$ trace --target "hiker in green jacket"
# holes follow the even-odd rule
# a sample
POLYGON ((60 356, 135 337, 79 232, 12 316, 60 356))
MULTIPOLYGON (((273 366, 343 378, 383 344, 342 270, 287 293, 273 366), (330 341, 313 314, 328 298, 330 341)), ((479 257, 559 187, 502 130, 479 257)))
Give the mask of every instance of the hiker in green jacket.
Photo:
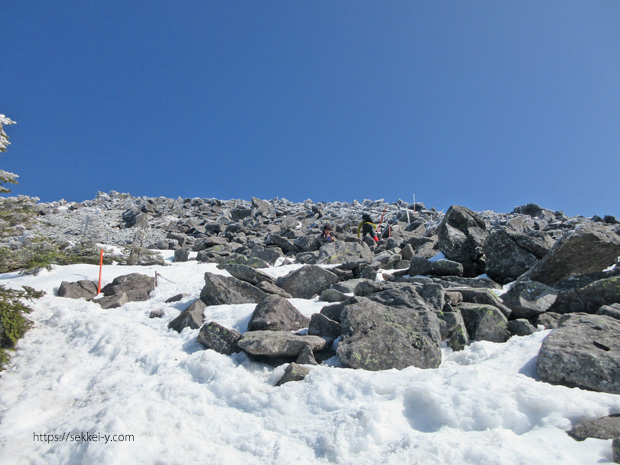
POLYGON ((374 244, 370 241, 369 245, 375 245, 379 243, 379 239, 376 232, 377 228, 372 219, 368 214, 363 214, 362 219, 358 227, 357 234, 360 239, 360 233, 363 241, 367 235, 374 241, 374 244))

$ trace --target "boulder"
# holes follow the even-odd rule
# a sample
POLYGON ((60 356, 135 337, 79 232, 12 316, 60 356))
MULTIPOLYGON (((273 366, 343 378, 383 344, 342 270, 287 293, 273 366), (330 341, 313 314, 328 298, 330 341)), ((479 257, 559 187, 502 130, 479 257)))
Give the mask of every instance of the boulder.
POLYGON ((484 273, 485 266, 483 246, 488 235, 485 222, 476 213, 462 206, 453 205, 447 211, 438 228, 439 248, 446 258, 461 263, 463 267, 463 275, 467 277, 474 277, 484 273))
POLYGON ((481 289, 475 288, 466 288, 460 287, 458 288, 450 288, 451 291, 456 291, 461 294, 463 302, 469 303, 484 304, 491 305, 499 309, 506 318, 512 317, 512 310, 503 303, 500 300, 491 290, 482 288, 481 289))
POLYGON ((500 229, 490 234, 484 244, 484 252, 486 259, 486 274, 495 281, 501 284, 506 284, 515 280, 538 262, 538 258, 533 254, 522 247, 518 244, 514 237, 516 234, 512 233, 505 229, 500 229))
POLYGON ((104 309, 108 309, 117 308, 122 306, 130 301, 126 293, 121 291, 120 293, 108 296, 106 296, 93 300, 97 303, 104 309))
POLYGON ((283 376, 278 382, 275 386, 280 386, 288 382, 295 381, 300 381, 304 379, 308 375, 310 370, 308 368, 296 363, 290 363, 287 367, 283 376))
POLYGON ((602 306, 596 313, 600 315, 604 315, 609 316, 617 320, 620 320, 620 304, 616 303, 616 304, 602 306))
POLYGON ((205 281, 205 285, 200 294, 200 299, 207 305, 239 304, 246 303, 259 303, 267 294, 256 287, 246 282, 233 277, 227 277, 207 272, 204 277, 205 281))
POLYGON ((241 351, 237 345, 238 340, 241 338, 241 333, 235 330, 226 328, 216 322, 211 322, 201 327, 198 337, 198 341, 208 349, 211 349, 222 354, 229 355, 241 351))
POLYGON ((314 313, 310 319, 308 330, 308 335, 315 335, 327 338, 336 339, 341 336, 341 326, 339 322, 335 321, 320 313, 314 313))
POLYGON ((91 300, 98 294, 98 287, 95 282, 88 280, 80 280, 76 282, 72 282, 62 281, 57 293, 58 297, 63 297, 77 299, 91 300))
POLYGON ((527 319, 522 318, 509 321, 507 325, 507 329, 512 336, 527 336, 533 334, 537 330, 527 319))
POLYGON ((501 298, 505 305, 512 310, 511 318, 532 318, 547 311, 553 305, 559 292, 554 289, 541 283, 533 281, 521 281, 515 283, 501 298))
POLYGON ((204 313, 206 306, 201 300, 196 300, 185 309, 174 319, 169 323, 168 328, 173 329, 180 333, 184 328, 189 327, 192 329, 198 329, 203 325, 204 313))
POLYGON ((329 302, 333 303, 334 302, 342 302, 350 297, 345 294, 337 290, 333 289, 327 289, 322 291, 319 298, 320 301, 329 302))
POLYGON ((612 415, 600 418, 583 422, 573 427, 567 434, 577 441, 582 441, 589 438, 608 440, 620 437, 620 415, 612 415))
POLYGON ((276 263, 277 260, 284 256, 282 250, 278 247, 264 247, 260 245, 257 245, 252 248, 250 255, 250 258, 256 258, 261 260, 267 263, 272 266, 276 263))
POLYGON ((323 350, 327 347, 328 343, 326 339, 316 336, 300 336, 287 331, 253 331, 244 333, 237 343, 240 348, 247 353, 255 356, 278 357, 298 357, 301 352, 306 346, 310 346, 313 352, 323 350))
POLYGON ((306 345, 302 350, 296 359, 296 363, 302 365, 319 365, 310 346, 306 345))
POLYGON ((460 311, 450 308, 450 311, 444 311, 437 313, 437 315, 440 321, 440 332, 442 338, 452 350, 457 351, 464 349, 470 343, 465 324, 460 311))
POLYGON ((322 291, 328 288, 332 285, 338 282, 338 277, 333 273, 317 265, 306 265, 289 273, 285 276, 277 279, 276 285, 283 289, 296 298, 310 299, 316 295, 320 295, 322 291))
POLYGON ((365 298, 354 298, 344 307, 341 317, 342 336, 337 349, 337 354, 344 366, 375 371, 395 368, 402 369, 411 366, 422 368, 437 368, 441 362, 439 321, 435 314, 427 310, 414 310, 407 308, 389 307, 365 298))
POLYGON ((189 253, 190 253, 189 249, 185 248, 181 248, 174 251, 174 262, 187 262, 189 259, 189 253))
POLYGON ((450 260, 442 259, 434 261, 431 261, 421 257, 415 256, 410 260, 409 267, 409 275, 412 276, 424 275, 433 276, 463 276, 464 269, 462 264, 458 262, 450 260))
POLYGON ((239 280, 247 282, 255 286, 264 281, 272 283, 275 283, 275 279, 263 272, 250 266, 242 264, 223 264, 223 269, 239 280))
POLYGON ((537 361, 537 371, 543 381, 566 386, 616 394, 620 394, 620 340, 617 336, 620 332, 620 321, 604 315, 580 314, 574 314, 564 317, 560 322, 560 326, 549 335, 542 344, 537 361))
POLYGON ((463 317, 467 330, 470 339, 478 341, 506 342, 510 335, 507 328, 507 319, 500 310, 500 309, 492 305, 471 303, 461 303, 458 307, 463 317))
POLYGON ((596 313, 600 307, 611 304, 620 303, 620 276, 616 276, 605 279, 598 280, 580 288, 566 290, 559 292, 556 300, 549 310, 558 313, 574 313, 578 312, 591 313, 596 313))
POLYGON ((263 330, 280 331, 294 331, 308 327, 310 323, 310 319, 303 315, 286 299, 277 295, 268 295, 259 302, 251 316, 248 326, 248 331, 259 331, 263 330))
POLYGON ((364 243, 339 241, 336 241, 322 246, 319 251, 319 263, 332 264, 363 261, 370 262, 373 260, 373 253, 369 246, 364 243))
POLYGON ((276 285, 270 282, 266 281, 262 281, 256 285, 256 287, 267 294, 276 295, 289 299, 293 297, 290 294, 276 285))
POLYGON ((605 226, 596 224, 597 225, 581 225, 561 237, 544 257, 531 269, 519 279, 537 281, 550 286, 560 281, 577 275, 601 271, 613 264, 620 254, 620 237, 605 226))
POLYGON ((114 279, 113 282, 102 288, 101 291, 106 297, 125 293, 127 297, 128 301, 145 301, 149 299, 149 293, 155 289, 155 278, 137 273, 131 273, 131 274, 120 276, 114 279))

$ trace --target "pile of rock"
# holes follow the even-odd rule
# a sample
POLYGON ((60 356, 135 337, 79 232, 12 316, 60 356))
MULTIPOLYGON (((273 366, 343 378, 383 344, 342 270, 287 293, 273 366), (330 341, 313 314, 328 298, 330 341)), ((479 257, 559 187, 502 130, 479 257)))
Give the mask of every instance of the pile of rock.
MULTIPOLYGON (((242 350, 260 359, 319 360, 337 355, 344 366, 374 370, 415 366, 430 368, 440 364, 442 341, 457 351, 473 340, 504 341, 512 335, 528 335, 539 326, 558 329, 544 342, 538 362, 540 375, 545 381, 617 393, 617 388, 604 367, 615 369, 619 353, 613 343, 620 302, 620 268, 615 266, 620 255, 620 226, 615 218, 570 218, 532 204, 517 207, 512 213, 476 212, 455 204, 444 214, 419 204, 414 207, 402 201, 387 205, 382 201, 316 203, 295 203, 282 199, 265 200, 169 199, 135 198, 121 193, 100 194, 96 200, 45 213, 49 227, 61 227, 50 219, 95 209, 117 217, 115 228, 122 232, 140 229, 148 232, 152 248, 175 249, 175 260, 184 261, 194 252, 197 260, 217 263, 232 276, 207 274, 201 296, 170 325, 179 331, 188 326, 200 330, 200 339, 207 347, 226 353, 242 350), (247 334, 238 334, 213 322, 202 322, 204 306, 252 302, 258 304, 247 334), (363 212, 379 217, 385 212, 381 244, 373 247, 357 239, 357 224, 363 212), (317 296, 327 305, 306 323, 286 299, 293 297, 308 299, 317 296), (297 263, 306 265, 277 281, 259 270, 279 263, 297 263), (323 223, 331 223, 338 241, 325 244, 319 238, 323 223), (385 281, 375 279, 383 270, 391 270, 385 281), (307 327, 307 335, 291 333, 307 327), (320 265, 339 264, 327 271, 320 265), (505 294, 501 289, 505 284, 512 284, 505 294)), ((104 292, 103 305, 120 305, 125 301, 144 299, 146 295, 113 283, 104 292)), ((93 298, 93 282, 62 284, 58 295, 69 293, 85 298, 93 298)), ((138 284, 140 289, 151 289, 147 282, 138 284)))

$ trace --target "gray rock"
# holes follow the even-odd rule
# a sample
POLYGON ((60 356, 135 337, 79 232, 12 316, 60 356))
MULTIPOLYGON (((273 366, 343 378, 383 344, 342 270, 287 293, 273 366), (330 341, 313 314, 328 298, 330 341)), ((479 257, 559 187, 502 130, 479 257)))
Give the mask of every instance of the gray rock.
POLYGON ((606 227, 602 225, 581 225, 560 238, 546 255, 530 270, 521 277, 522 280, 528 279, 552 286, 554 283, 573 276, 600 271, 612 265, 620 254, 620 237, 612 232, 606 227))
POLYGON ((319 251, 319 263, 334 264, 363 261, 371 262, 373 258, 373 252, 365 243, 338 241, 323 245, 319 251))
POLYGON ((521 319, 512 320, 508 322, 507 327, 508 330, 512 336, 527 336, 532 334, 536 332, 536 328, 526 319, 521 318, 521 319))
POLYGON ((500 229, 490 234, 484 244, 484 252, 486 259, 486 274, 495 281, 502 284, 506 284, 515 280, 538 262, 538 258, 534 255, 519 245, 515 237, 517 234, 504 229, 500 229))
POLYGON ((609 416, 583 422, 573 427, 567 434, 577 441, 582 441, 589 438, 601 439, 606 440, 620 437, 620 415, 611 415, 609 416))
POLYGON ((103 297, 95 300, 93 301, 97 303, 104 309, 108 309, 121 307, 121 306, 130 301, 126 293, 122 291, 121 293, 103 297))
POLYGON ((561 319, 559 328, 555 330, 545 339, 540 350, 537 361, 537 370, 542 380, 550 383, 616 394, 620 394, 620 340, 618 336, 620 329, 620 321, 604 315, 574 314, 561 319))
POLYGON ((269 295, 260 301, 253 312, 248 325, 248 331, 255 331, 269 330, 273 331, 294 331, 308 327, 310 323, 310 319, 303 315, 286 299, 277 295, 269 295))
POLYGON ((180 333, 184 328, 189 327, 192 329, 198 329, 203 325, 204 313, 206 306, 201 300, 196 300, 185 309, 174 319, 169 323, 168 328, 173 329, 180 333))
POLYGON ((320 295, 321 292, 337 282, 338 278, 335 274, 319 266, 313 265, 305 265, 303 267, 291 272, 285 276, 277 279, 276 285, 283 289, 296 298, 310 299, 315 295, 320 295))
POLYGON ((486 304, 466 303, 461 303, 458 307, 464 319, 470 340, 498 342, 504 342, 508 339, 510 335, 507 329, 507 320, 498 307, 486 304))
POLYGON ((394 368, 399 369, 414 366, 421 368, 437 368, 441 362, 439 322, 436 315, 429 311, 390 307, 377 303, 365 298, 354 298, 343 308, 341 321, 342 336, 338 345, 337 354, 343 364, 348 367, 374 371, 394 368))
POLYGON ((81 280, 76 282, 72 282, 62 281, 62 282, 57 292, 58 297, 63 297, 77 299, 91 300, 97 295, 98 287, 95 282, 88 280, 81 280))
POLYGON ((242 264, 226 264, 222 267, 234 277, 242 281, 244 281, 256 286, 261 282, 269 282, 275 284, 275 279, 263 272, 250 266, 242 264))
POLYGON ((375 281, 364 279, 358 283, 354 290, 354 296, 368 296, 375 293, 385 290, 383 286, 375 281))
POLYGON ((437 314, 440 321, 440 329, 442 340, 445 340, 450 348, 455 351, 458 351, 463 349, 470 343, 465 324, 460 311, 457 310, 453 311, 442 311, 437 314))
POLYGON ((251 251, 250 258, 257 258, 267 263, 272 266, 275 264, 278 259, 284 256, 282 250, 278 247, 264 247, 259 245, 255 245, 251 251))
POLYGON ((304 379, 308 375, 310 370, 306 367, 303 366, 296 363, 290 363, 287 367, 284 375, 278 382, 275 386, 280 386, 288 382, 295 381, 300 381, 304 379))
POLYGON ((534 320, 536 325, 542 325, 546 329, 554 329, 558 327, 561 319, 562 319, 563 315, 553 312, 548 312, 541 314, 534 320))
POLYGON ((205 281, 205 285, 200 294, 200 299, 207 305, 239 304, 246 303, 259 303, 267 294, 249 283, 245 282, 233 277, 227 277, 207 272, 204 277, 205 281))
POLYGON ((276 295, 289 299, 293 296, 276 285, 270 282, 266 281, 262 281, 256 285, 256 287, 267 294, 276 295))
POLYGON ((614 463, 620 463, 620 438, 614 438, 612 442, 612 455, 614 463))
POLYGON ((448 210, 438 228, 439 248, 448 259, 456 261, 463 265, 464 277, 474 277, 484 273, 485 267, 483 246, 488 234, 484 220, 471 210, 461 206, 453 205, 448 210))
POLYGON ((241 333, 235 330, 226 328, 215 322, 211 322, 201 327, 198 337, 198 341, 207 348, 226 355, 230 355, 241 351, 237 345, 238 340, 241 338, 241 333))
POLYGON ((616 303, 616 304, 602 306, 597 312, 598 313, 596 314, 609 316, 617 320, 620 320, 620 304, 616 303))
POLYGON ((149 318, 153 319, 154 318, 162 318, 165 314, 163 310, 159 309, 158 310, 154 310, 149 313, 149 318))
POLYGON ((317 336, 300 336, 287 331, 252 331, 244 333, 237 343, 242 350, 252 355, 272 357, 297 357, 308 344, 314 352, 324 350, 329 342, 325 339, 317 336))
POLYGON ((613 277, 599 280, 580 288, 563 291, 558 294, 557 298, 549 310, 558 313, 573 313, 578 312, 595 313, 603 306, 618 303, 620 303, 620 276, 613 277))
POLYGON ((347 301, 344 302, 332 305, 325 306, 321 309, 320 313, 325 316, 329 319, 335 321, 339 323, 341 322, 341 314, 347 301))
POLYGON ((320 313, 316 313, 311 316, 308 331, 308 335, 315 335, 327 338, 335 339, 341 336, 341 326, 339 322, 335 321, 320 313))
POLYGON ((410 259, 409 272, 410 276, 426 275, 431 276, 463 276, 463 265, 460 263, 455 261, 442 259, 434 261, 431 261, 417 256, 410 259))
POLYGON ((498 308, 506 318, 511 318, 512 310, 499 300, 499 299, 493 292, 488 289, 477 289, 460 287, 458 288, 451 288, 450 291, 456 291, 460 293, 464 302, 469 303, 484 304, 491 305, 498 308))
POLYGON ((106 297, 108 296, 119 295, 123 293, 127 295, 128 301, 145 301, 149 299, 149 293, 155 289, 155 278, 137 273, 131 273, 131 274, 120 276, 114 279, 113 282, 102 288, 101 291, 106 297))
POLYGON ((320 295, 319 300, 326 302, 342 302, 350 297, 341 292, 337 290, 333 289, 325 289, 320 295))
POLYGON ((512 311, 511 318, 533 318, 546 311, 550 308, 557 298, 558 292, 552 288, 541 283, 530 281, 521 281, 515 283, 501 298, 505 305, 509 307, 512 311))
POLYGON ((174 262, 187 262, 189 259, 189 249, 183 248, 181 248, 174 251, 174 262))
POLYGON ((296 363, 302 365, 319 365, 310 346, 306 345, 302 350, 296 359, 296 363))

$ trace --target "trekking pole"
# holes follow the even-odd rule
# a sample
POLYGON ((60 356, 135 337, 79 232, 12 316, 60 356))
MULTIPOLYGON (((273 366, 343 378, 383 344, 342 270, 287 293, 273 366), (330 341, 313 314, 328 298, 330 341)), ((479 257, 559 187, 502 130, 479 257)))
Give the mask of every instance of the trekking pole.
POLYGON ((383 211, 379 225, 377 228, 377 233, 379 233, 384 217, 385 213, 387 209, 387 206, 386 206, 383 211))

